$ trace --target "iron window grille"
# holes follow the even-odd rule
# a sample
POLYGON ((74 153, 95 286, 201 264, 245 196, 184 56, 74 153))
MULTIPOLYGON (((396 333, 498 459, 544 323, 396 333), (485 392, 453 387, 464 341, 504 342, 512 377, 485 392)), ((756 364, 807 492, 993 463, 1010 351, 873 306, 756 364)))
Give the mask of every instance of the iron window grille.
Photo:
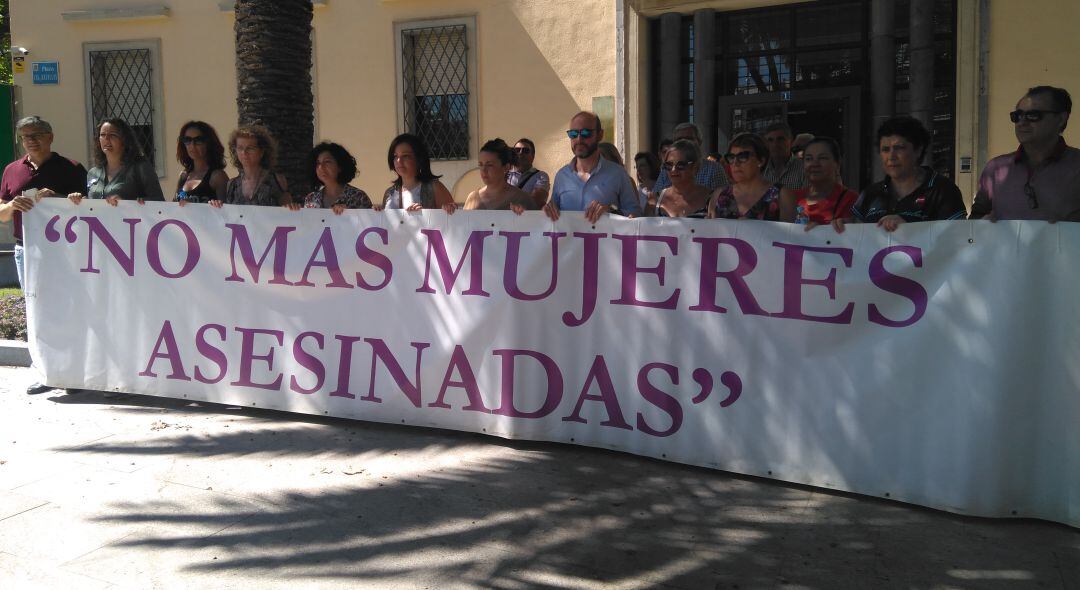
POLYGON ((122 118, 132 127, 144 156, 153 163, 155 159, 153 80, 153 56, 150 49, 141 49, 90 50, 88 56, 91 102, 92 128, 105 119, 122 118))
POLYGON ((465 160, 469 158, 469 124, 468 53, 465 24, 401 30, 404 129, 424 140, 434 160, 465 160))

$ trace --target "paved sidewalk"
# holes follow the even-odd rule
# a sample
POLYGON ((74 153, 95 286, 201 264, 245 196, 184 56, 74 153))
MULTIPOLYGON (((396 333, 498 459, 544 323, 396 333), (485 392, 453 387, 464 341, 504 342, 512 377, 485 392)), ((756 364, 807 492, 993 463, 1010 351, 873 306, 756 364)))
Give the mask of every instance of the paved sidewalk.
POLYGON ((0 368, 0 588, 139 588, 291 588, 606 588, 748 589, 753 588, 1017 588, 1080 589, 1080 531, 1043 522, 964 518, 886 501, 826 492, 587 448, 517 442, 454 432, 391 426, 141 396, 111 401, 98 393, 24 395, 32 376, 28 369, 0 368))

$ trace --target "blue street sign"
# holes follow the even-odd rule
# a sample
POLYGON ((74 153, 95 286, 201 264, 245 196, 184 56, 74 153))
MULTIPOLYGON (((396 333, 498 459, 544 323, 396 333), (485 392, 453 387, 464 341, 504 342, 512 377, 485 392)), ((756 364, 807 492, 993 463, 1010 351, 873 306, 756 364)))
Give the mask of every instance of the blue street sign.
POLYGON ((32 63, 32 83, 35 85, 57 85, 59 82, 58 61, 46 61, 38 62, 36 61, 32 63))

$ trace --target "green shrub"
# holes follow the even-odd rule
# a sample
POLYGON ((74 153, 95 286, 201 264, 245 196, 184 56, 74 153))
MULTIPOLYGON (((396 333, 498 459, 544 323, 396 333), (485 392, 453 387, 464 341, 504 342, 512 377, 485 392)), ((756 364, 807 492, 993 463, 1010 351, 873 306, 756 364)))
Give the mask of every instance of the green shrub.
POLYGON ((0 297, 0 339, 27 340, 27 333, 25 307, 23 298, 18 295, 5 295, 0 297))

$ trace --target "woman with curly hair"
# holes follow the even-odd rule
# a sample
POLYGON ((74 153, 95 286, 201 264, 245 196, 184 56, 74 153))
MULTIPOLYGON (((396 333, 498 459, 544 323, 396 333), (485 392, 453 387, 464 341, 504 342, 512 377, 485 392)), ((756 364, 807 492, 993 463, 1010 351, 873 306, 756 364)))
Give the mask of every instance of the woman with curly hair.
POLYGON ((331 142, 322 142, 314 147, 307 157, 306 166, 313 184, 317 189, 305 196, 303 207, 308 208, 331 208, 335 214, 340 214, 346 209, 372 209, 372 203, 367 194, 349 183, 357 175, 357 166, 355 158, 341 145, 331 142))
POLYGON ((229 141, 230 158, 232 163, 239 171, 238 176, 228 181, 224 203, 235 205, 288 206, 292 203, 292 198, 288 191, 285 176, 272 170, 276 162, 277 143, 265 127, 257 125, 244 125, 232 132, 229 141))
POLYGON ((182 206, 188 203, 206 203, 219 208, 225 196, 229 178, 225 170, 224 148, 214 128, 202 121, 189 121, 182 126, 176 144, 176 158, 183 168, 177 183, 176 201, 182 206))
POLYGON ((83 198, 102 199, 112 206, 116 206, 120 200, 135 200, 141 204, 145 201, 165 201, 153 163, 144 157, 133 129, 124 119, 114 118, 101 122, 97 127, 93 151, 94 167, 87 172, 87 193, 70 193, 69 198, 77 205, 83 198))

